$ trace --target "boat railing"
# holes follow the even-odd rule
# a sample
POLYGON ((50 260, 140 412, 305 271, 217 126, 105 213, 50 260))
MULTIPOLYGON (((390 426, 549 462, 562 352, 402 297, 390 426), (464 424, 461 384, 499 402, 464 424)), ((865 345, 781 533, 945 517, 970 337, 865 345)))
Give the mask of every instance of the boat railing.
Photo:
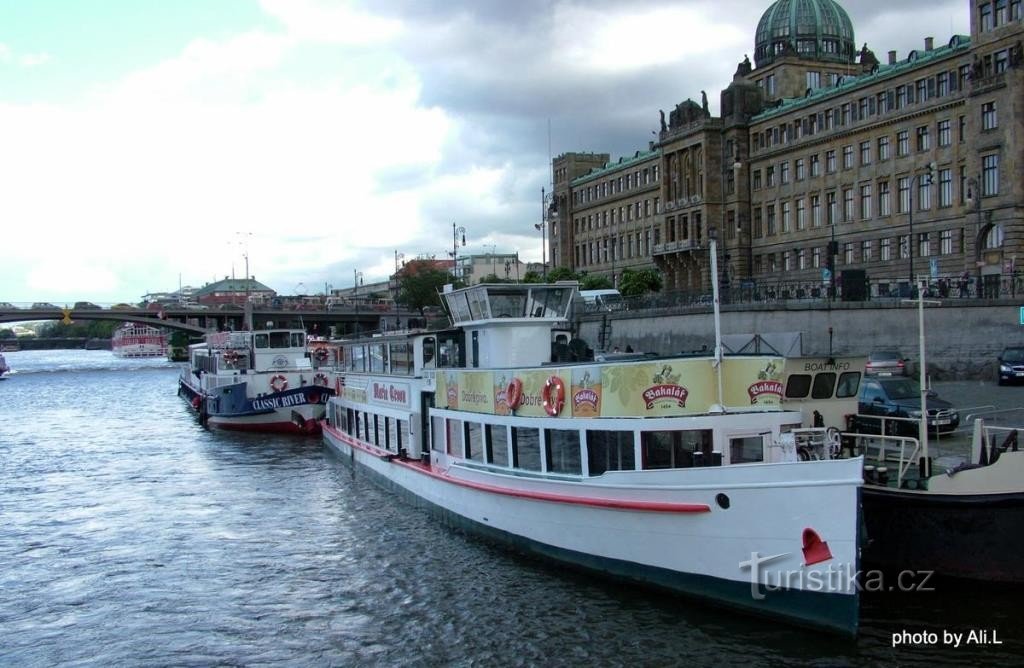
POLYGON ((872 450, 876 451, 873 458, 877 465, 884 466, 890 463, 890 456, 897 454, 895 446, 898 445, 897 474, 897 486, 901 487, 911 465, 915 463, 921 446, 918 438, 880 434, 864 434, 853 432, 845 432, 839 435, 843 439, 852 439, 856 451, 864 454, 866 464, 872 460, 872 450), (906 449, 913 446, 908 455, 906 449))

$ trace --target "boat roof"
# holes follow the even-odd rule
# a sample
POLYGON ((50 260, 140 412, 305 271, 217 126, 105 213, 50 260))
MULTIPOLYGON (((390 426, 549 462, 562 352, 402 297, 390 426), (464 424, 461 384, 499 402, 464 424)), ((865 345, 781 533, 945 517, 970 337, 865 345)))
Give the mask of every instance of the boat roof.
POLYGON ((554 322, 569 319, 573 296, 578 293, 578 283, 573 280, 549 284, 507 283, 484 283, 457 289, 445 285, 442 296, 454 327, 487 322, 507 322, 508 318, 554 322))

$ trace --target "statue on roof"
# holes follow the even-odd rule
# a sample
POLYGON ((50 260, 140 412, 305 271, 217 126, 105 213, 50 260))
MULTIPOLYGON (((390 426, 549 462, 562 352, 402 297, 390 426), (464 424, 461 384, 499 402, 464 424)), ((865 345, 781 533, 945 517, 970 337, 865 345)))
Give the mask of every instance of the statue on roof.
POLYGON ((660 124, 661 132, 665 132, 667 130, 665 114, 664 110, 659 110, 660 116, 660 124))
POLYGON ((745 54, 743 61, 739 64, 736 73, 738 75, 745 76, 749 75, 752 71, 752 66, 748 54, 745 54))
POLYGON ((701 106, 704 113, 706 117, 710 116, 708 101, 708 98, 706 92, 702 90, 701 93, 702 98, 702 102, 701 106))
POLYGON ((879 64, 879 62, 872 50, 870 50, 865 42, 860 52, 859 61, 861 65, 865 65, 874 66, 879 64))

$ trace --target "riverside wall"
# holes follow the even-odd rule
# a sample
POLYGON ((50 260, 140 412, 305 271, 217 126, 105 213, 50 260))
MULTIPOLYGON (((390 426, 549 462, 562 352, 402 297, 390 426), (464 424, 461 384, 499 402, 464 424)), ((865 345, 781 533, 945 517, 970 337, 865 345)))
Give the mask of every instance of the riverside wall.
MULTIPOLYGON (((829 353, 829 327, 832 332, 831 349, 835 355, 865 355, 875 349, 896 349, 911 360, 916 374, 918 356, 918 315, 916 305, 895 301, 888 303, 840 303, 830 308, 826 305, 794 303, 767 307, 759 305, 723 306, 721 312, 722 334, 758 334, 765 336, 799 332, 803 355, 825 355, 829 353)), ((968 304, 927 306, 924 315, 928 372, 935 380, 970 379, 994 379, 996 375, 996 357, 1006 345, 1024 345, 1024 328, 1020 324, 1020 303, 980 301, 968 304)), ((666 309, 583 316, 577 323, 579 335, 597 350, 603 323, 607 334, 606 349, 631 347, 635 350, 667 354, 714 349, 714 319, 710 309, 687 313, 666 309)))

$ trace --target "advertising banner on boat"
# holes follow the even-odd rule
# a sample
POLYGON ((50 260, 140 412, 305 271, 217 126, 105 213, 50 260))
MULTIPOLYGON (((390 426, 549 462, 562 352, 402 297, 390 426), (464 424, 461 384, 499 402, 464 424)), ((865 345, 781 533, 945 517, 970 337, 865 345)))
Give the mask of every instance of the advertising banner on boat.
POLYGON ((728 407, 780 407, 783 395, 783 381, 784 359, 780 357, 751 357, 747 358, 728 358, 723 361, 723 402, 728 407))
MULTIPOLYGON (((515 415, 526 417, 664 417, 706 413, 718 401, 718 386, 713 360, 707 358, 663 360, 639 363, 524 370, 478 371, 448 371, 436 374, 438 404, 451 409, 506 415, 514 410, 515 415)), ((723 403, 728 407, 779 407, 783 392, 781 357, 725 358, 722 368, 723 403)))
POLYGON ((412 408, 410 384, 382 379, 372 379, 368 386, 368 393, 373 403, 391 407, 412 408))

